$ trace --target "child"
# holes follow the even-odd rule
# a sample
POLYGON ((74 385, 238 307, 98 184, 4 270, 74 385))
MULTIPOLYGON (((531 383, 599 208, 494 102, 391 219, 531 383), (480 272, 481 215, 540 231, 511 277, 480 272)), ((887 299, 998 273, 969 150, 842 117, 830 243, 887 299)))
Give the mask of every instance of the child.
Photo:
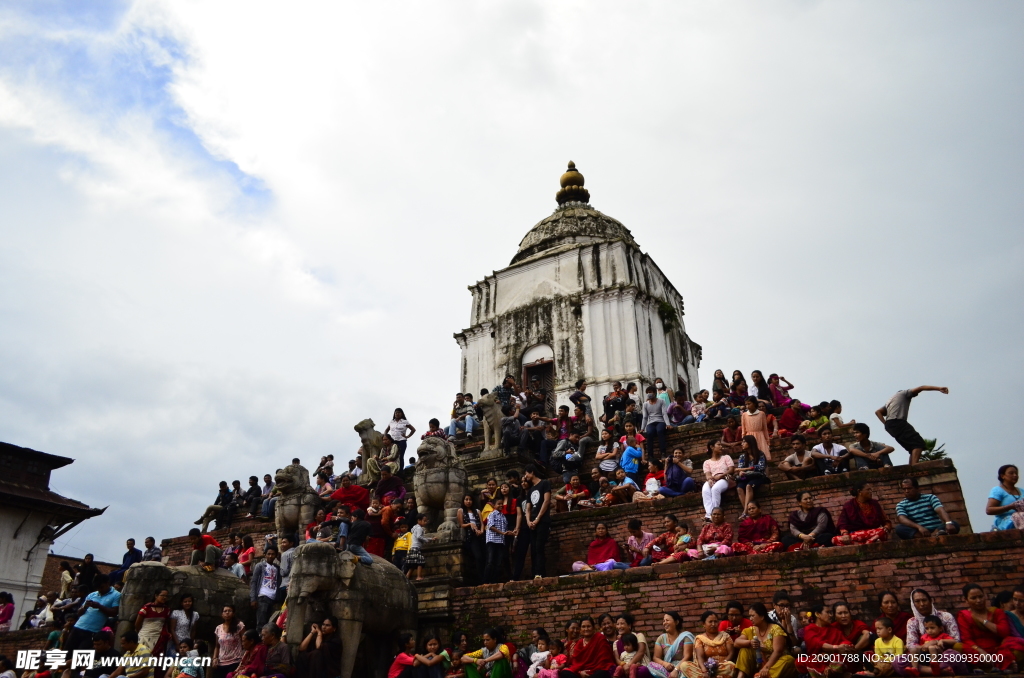
POLYGON ((621 637, 624 649, 616 660, 618 665, 613 675, 616 678, 636 678, 638 670, 641 666, 647 666, 648 662, 646 654, 636 663, 632 663, 638 651, 639 646, 639 642, 636 636, 630 632, 621 637))
POLYGON ((537 673, 537 678, 559 678, 559 674, 561 670, 568 666, 569 661, 564 652, 564 646, 561 641, 553 639, 548 643, 551 655, 546 662, 547 667, 539 669, 537 673))
POLYGON ((842 404, 837 400, 833 400, 829 404, 831 414, 829 415, 830 425, 835 428, 856 424, 856 420, 852 420, 849 422, 844 422, 843 418, 840 416, 842 411, 842 404))
POLYGON ((875 670, 874 675, 882 678, 893 675, 892 658, 903 654, 905 647, 903 642, 899 637, 895 636, 893 623, 888 617, 882 617, 875 621, 875 630, 878 637, 875 641, 874 648, 876 659, 873 663, 875 670))
POLYGON ((453 649, 451 650, 447 650, 450 656, 450 662, 451 666, 445 674, 445 678, 465 678, 465 673, 462 662, 461 663, 462 653, 457 649, 453 649))
POLYGON ((810 408, 809 419, 799 424, 799 431, 805 433, 812 433, 829 423, 828 417, 822 414, 818 406, 813 406, 810 408))
POLYGON ((407 575, 411 580, 414 566, 416 570, 416 580, 423 580, 423 567, 425 564, 425 559, 421 552, 421 548, 424 543, 434 539, 425 537, 426 527, 429 517, 427 514, 422 514, 416 517, 416 524, 412 529, 412 542, 405 560, 407 575))
POLYGON ((626 440, 626 448, 622 455, 620 462, 620 467, 626 471, 627 476, 631 478, 638 487, 643 481, 639 468, 643 455, 635 436, 629 436, 626 440))
POLYGON ((399 570, 404 572, 406 560, 413 541, 412 533, 409 531, 406 519, 402 518, 396 522, 396 530, 398 535, 395 540, 393 550, 392 562, 399 570))
POLYGON ((941 654, 955 645, 957 641, 944 631, 941 619, 935 615, 929 615, 924 618, 925 634, 921 635, 920 639, 922 654, 926 653, 930 654, 930 666, 920 666, 918 661, 913 662, 912 669, 917 670, 920 675, 954 675, 954 672, 948 661, 942 660, 941 654))
POLYGON ((415 639, 412 634, 406 633, 400 636, 398 645, 402 648, 395 658, 387 674, 393 676, 403 675, 412 671, 411 667, 413 667, 416 661, 415 648, 415 639))
POLYGON ((528 678, 533 678, 537 675, 538 671, 542 669, 545 662, 551 655, 548 646, 548 639, 544 637, 540 637, 536 642, 537 651, 531 654, 531 664, 527 670, 527 674, 528 678))

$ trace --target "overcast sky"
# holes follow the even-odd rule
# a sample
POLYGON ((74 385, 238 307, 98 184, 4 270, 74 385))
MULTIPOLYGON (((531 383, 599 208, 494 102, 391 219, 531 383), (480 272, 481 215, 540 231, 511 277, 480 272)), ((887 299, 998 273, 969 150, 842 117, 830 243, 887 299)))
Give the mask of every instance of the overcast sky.
POLYGON ((368 416, 384 426, 397 405, 420 427, 446 411, 458 384, 459 352, 451 334, 468 326, 471 284, 508 264, 526 230, 553 210, 558 178, 571 158, 585 175, 593 206, 623 222, 685 297, 687 332, 704 347, 701 380, 707 386, 714 368, 781 372, 805 401, 839 398, 848 418, 867 421, 895 390, 923 384, 949 385, 951 395, 923 394, 911 408, 911 420, 924 435, 945 442, 958 468, 976 531, 991 526, 982 508, 999 464, 1022 460, 1015 392, 1021 371, 1024 192, 1024 6, 1019 3, 603 2, 258 3, 254 2, 9 2, 0 5, 0 440, 76 459, 53 476, 52 489, 108 511, 57 542, 58 553, 119 560, 125 538, 182 536, 216 492, 216 482, 271 472, 297 455, 312 467, 322 453, 348 460, 359 444, 352 424, 368 416))

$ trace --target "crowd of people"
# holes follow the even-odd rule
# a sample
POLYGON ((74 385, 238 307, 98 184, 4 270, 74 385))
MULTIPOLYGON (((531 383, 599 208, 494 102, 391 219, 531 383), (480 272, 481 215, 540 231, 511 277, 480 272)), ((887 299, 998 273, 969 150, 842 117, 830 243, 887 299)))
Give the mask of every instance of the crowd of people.
MULTIPOLYGON (((578 572, 874 542, 955 533, 959 529, 935 495, 922 493, 915 478, 903 479, 893 525, 867 482, 852 485, 851 497, 837 517, 815 503, 813 493, 801 490, 784 526, 761 508, 756 489, 770 483, 769 462, 791 480, 892 465, 893 448, 871 439, 871 429, 863 422, 843 421, 841 403, 833 400, 809 406, 789 396, 793 385, 783 377, 752 372, 750 384, 737 370, 729 381, 719 369, 711 393, 701 390, 688 399, 657 379, 639 400, 636 384, 616 384, 600 404, 592 402, 581 380, 568 405, 551 412, 549 395, 535 379, 521 390, 511 376, 492 391, 502 407, 501 448, 533 456, 537 461, 463 497, 457 516, 465 552, 481 583, 522 579, 528 554, 533 577, 547 576, 545 549, 553 513, 702 493, 704 515, 692 522, 670 513, 661 516, 660 531, 648 531, 636 517, 616 539, 605 523, 598 523, 586 555, 572 566, 578 572), (723 420, 722 436, 709 442, 699 484, 685 449, 668 449, 666 431, 710 419, 723 420), (721 504, 734 491, 742 508, 735 535, 721 504), (793 453, 773 461, 771 440, 786 438, 793 453), (847 448, 833 440, 835 431, 850 431, 856 441, 847 448), (580 473, 583 460, 592 456, 594 466, 585 480, 580 473)), ((529 676, 598 678, 602 676, 783 678, 799 671, 812 674, 947 675, 965 668, 944 653, 963 648, 1002 652, 999 667, 1010 669, 1021 635, 1024 592, 1001 592, 988 610, 977 587, 963 591, 968 607, 956 620, 931 608, 930 596, 916 589, 909 613, 898 612, 894 594, 884 594, 879 602, 886 613, 870 627, 851 617, 849 605, 814 606, 801 615, 791 614, 788 596, 780 591, 771 605, 729 603, 721 616, 711 610, 702 615, 699 635, 684 630, 680 616, 667 612, 660 637, 650 647, 629 614, 574 620, 561 641, 536 628, 528 646, 517 650, 498 628, 483 632, 483 648, 471 651, 467 634, 457 634, 454 648, 442 650, 438 638, 424 638, 420 649, 407 637, 389 676, 529 676), (872 663, 866 659, 872 647, 894 652, 901 639, 907 648, 925 648, 937 656, 933 663, 872 663), (839 665, 796 664, 797 650, 843 654, 839 665), (938 616, 942 632, 928 625, 938 616)), ((408 441, 417 431, 397 408, 378 456, 370 460, 373 484, 358 484, 364 470, 358 457, 336 473, 333 454, 322 457, 311 477, 322 507, 298 535, 268 536, 259 554, 251 535, 231 531, 223 545, 206 531, 209 521, 228 529, 238 517, 272 519, 279 494, 272 475, 221 484, 213 507, 190 532, 193 565, 226 569, 248 583, 257 627, 248 631, 228 605, 210 646, 195 638, 196 615, 188 595, 172 605, 165 590, 144 606, 120 644, 129 651, 213 657, 214 677, 266 676, 330 678, 340 656, 337 622, 329 617, 312 626, 293 659, 280 639, 287 622, 287 588, 296 546, 309 542, 326 542, 370 565, 373 555, 388 559, 412 578, 423 579, 428 526, 400 475, 408 441)), ((90 555, 77 567, 62 562, 61 591, 48 594, 25 616, 21 628, 51 628, 48 648, 111 650, 123 574, 135 563, 163 558, 154 538, 146 538, 144 552, 130 538, 120 569, 100 575, 90 555)), ((896 393, 875 415, 916 464, 925 445, 907 419, 910 400, 925 391, 949 392, 943 387, 923 386, 896 393)), ((996 529, 1024 528, 1024 510, 1016 465, 1002 466, 986 507, 996 529)), ((470 394, 458 394, 446 428, 433 418, 421 437, 473 436, 482 415, 470 394)), ((0 591, 0 631, 11 629, 14 599, 0 591)), ((205 678, 199 664, 184 673, 191 678, 205 678)))
POLYGON ((894 592, 884 591, 877 596, 879 614, 859 619, 850 604, 841 599, 829 604, 815 603, 799 611, 788 591, 777 591, 769 601, 746 603, 730 600, 718 609, 708 609, 691 621, 674 611, 667 611, 645 630, 630 612, 580 617, 567 622, 559 639, 543 627, 531 629, 529 641, 517 648, 500 627, 483 630, 479 644, 473 646, 467 633, 455 632, 451 649, 441 650, 436 638, 428 638, 419 653, 408 637, 388 676, 444 676, 448 678, 504 677, 578 678, 794 678, 800 673, 816 678, 964 675, 988 671, 1010 673, 1024 665, 1024 586, 1000 592, 990 599, 976 583, 962 587, 963 609, 955 615, 937 608, 928 590, 914 588, 904 606, 894 592), (429 672, 439 662, 445 671, 429 672))

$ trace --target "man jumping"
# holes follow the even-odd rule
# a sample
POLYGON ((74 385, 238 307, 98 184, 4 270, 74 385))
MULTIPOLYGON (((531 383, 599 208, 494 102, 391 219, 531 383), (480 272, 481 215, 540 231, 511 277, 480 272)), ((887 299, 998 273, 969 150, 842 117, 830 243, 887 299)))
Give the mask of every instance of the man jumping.
POLYGON ((901 390, 891 397, 885 406, 878 409, 875 413, 879 420, 883 422, 885 429, 900 445, 910 453, 910 464, 914 465, 918 462, 925 446, 924 439, 907 420, 911 399, 924 391, 937 391, 947 395, 950 390, 946 387, 928 386, 926 385, 907 390, 901 390))

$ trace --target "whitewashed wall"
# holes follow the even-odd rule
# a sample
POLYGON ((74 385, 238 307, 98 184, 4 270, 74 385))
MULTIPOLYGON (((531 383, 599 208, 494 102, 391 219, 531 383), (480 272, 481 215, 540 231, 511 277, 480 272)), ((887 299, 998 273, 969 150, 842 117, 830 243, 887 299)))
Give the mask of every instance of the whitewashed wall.
POLYGON ((12 629, 18 628, 24 619, 25 613, 33 608, 40 589, 44 567, 51 542, 43 541, 29 553, 41 531, 48 524, 48 516, 41 512, 2 506, 0 510, 0 589, 11 593, 15 600, 15 612, 12 621, 12 629))

